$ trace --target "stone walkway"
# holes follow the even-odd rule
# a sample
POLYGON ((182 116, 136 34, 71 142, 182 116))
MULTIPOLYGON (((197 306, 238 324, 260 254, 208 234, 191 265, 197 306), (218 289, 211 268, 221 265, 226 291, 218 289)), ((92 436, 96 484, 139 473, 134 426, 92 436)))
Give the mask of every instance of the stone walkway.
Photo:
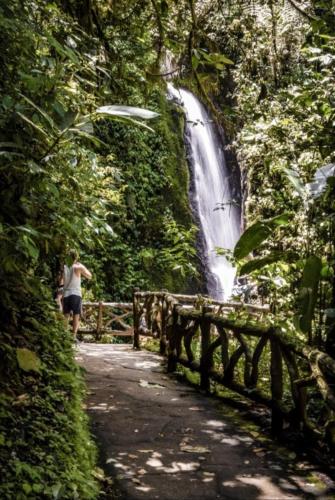
POLYGON ((274 445, 260 434, 235 427, 232 411, 216 398, 206 397, 190 387, 165 374, 164 360, 157 355, 144 351, 133 351, 130 345, 82 344, 78 347, 77 358, 86 371, 86 378, 89 390, 87 409, 100 451, 102 465, 106 474, 117 482, 121 498, 127 500, 143 499, 176 500, 253 499, 265 500, 300 499, 334 499, 334 484, 328 476, 306 461, 297 460, 295 454, 285 448, 274 445))

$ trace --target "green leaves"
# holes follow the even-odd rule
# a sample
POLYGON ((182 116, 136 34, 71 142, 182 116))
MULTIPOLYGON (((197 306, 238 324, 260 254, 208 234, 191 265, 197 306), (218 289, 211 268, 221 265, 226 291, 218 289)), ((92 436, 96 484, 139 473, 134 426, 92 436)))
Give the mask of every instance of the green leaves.
POLYGON ((206 54, 203 50, 202 54, 204 59, 210 64, 214 66, 218 69, 223 69, 224 65, 233 65, 234 63, 233 61, 224 55, 223 54, 215 53, 206 54))
POLYGON ((218 70, 223 70, 226 65, 233 65, 234 63, 233 61, 223 54, 217 53, 208 53, 202 49, 193 49, 192 61, 192 65, 194 69, 198 69, 197 68, 199 64, 204 64, 215 67, 218 70))
POLYGON ((80 63, 80 59, 78 57, 78 56, 74 50, 64 44, 64 45, 58 42, 55 38, 55 37, 48 33, 47 32, 46 36, 49 43, 56 51, 60 57, 65 59, 67 58, 73 63, 77 65, 81 64, 80 63))
POLYGON ((311 331, 311 326, 318 294, 318 286, 322 267, 322 263, 320 258, 316 256, 310 256, 307 260, 303 272, 302 281, 301 281, 298 301, 299 307, 299 314, 296 320, 301 331, 307 333, 311 331))
POLYGON ((39 125, 34 122, 28 117, 24 114, 18 111, 17 110, 17 115, 24 121, 36 130, 47 138, 48 138, 48 133, 39 125))
POLYGON ((250 254, 254 249, 258 248, 263 241, 266 240, 271 233, 271 227, 267 225, 262 222, 257 222, 248 228, 242 235, 236 244, 234 250, 234 257, 238 260, 243 258, 250 254))
POLYGON ((256 222, 248 228, 246 230, 241 236, 234 248, 234 255, 235 259, 239 260, 249 255, 253 250, 258 249, 261 244, 272 234, 276 227, 284 226, 288 224, 292 215, 288 213, 284 213, 271 219, 256 222))
POLYGON ((265 257, 259 258, 254 259, 244 264, 240 269, 239 274, 242 275, 248 274, 254 271, 259 270, 268 265, 283 259, 285 258, 286 254, 282 252, 273 252, 271 253, 265 257))
POLYGON ((54 121, 51 116, 38 106, 30 99, 24 95, 23 94, 19 94, 22 98, 40 114, 46 121, 50 126, 52 128, 57 129, 57 127, 54 121))
POLYGON ((19 366, 23 371, 28 372, 32 371, 33 372, 39 372, 41 367, 41 363, 40 359, 36 354, 36 353, 28 349, 24 348, 16 348, 16 356, 19 366))
POLYGON ((21 245, 26 255, 36 261, 39 255, 39 249, 33 239, 26 235, 23 235, 21 240, 22 244, 21 245))

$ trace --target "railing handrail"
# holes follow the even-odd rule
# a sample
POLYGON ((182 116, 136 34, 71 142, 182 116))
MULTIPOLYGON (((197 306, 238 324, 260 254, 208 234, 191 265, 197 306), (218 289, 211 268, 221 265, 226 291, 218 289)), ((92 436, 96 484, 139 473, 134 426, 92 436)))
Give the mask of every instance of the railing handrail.
POLYGON ((83 306, 99 306, 100 304, 105 307, 105 306, 110 307, 117 308, 121 308, 125 307, 130 308, 132 307, 132 302, 109 302, 99 301, 93 302, 87 301, 83 301, 83 306))
POLYGON ((180 302, 185 301, 195 301, 201 299, 204 303, 215 306, 215 305, 219 306, 232 308, 237 309, 244 309, 253 310, 261 312, 270 312, 270 304, 253 304, 245 302, 233 301, 221 301, 215 300, 205 295, 200 294, 196 295, 177 294, 165 291, 136 291, 135 294, 137 297, 144 298, 148 296, 156 296, 158 299, 165 295, 171 296, 180 302))
MULTIPOLYGON (((269 305, 261 305, 214 301, 207 297, 173 294, 166 291, 150 292, 143 292, 136 290, 133 295, 134 335, 134 348, 140 348, 140 335, 154 335, 160 339, 160 353, 168 355, 168 371, 175 371, 177 362, 193 370, 200 372, 201 387, 206 390, 210 388, 211 379, 251 399, 262 402, 271 408, 273 433, 277 434, 281 431, 285 420, 299 426, 318 438, 332 434, 327 421, 322 433, 321 426, 313 424, 307 414, 307 387, 312 386, 319 391, 330 413, 335 412, 335 395, 329 379, 335 375, 335 361, 325 353, 287 335, 280 326, 273 324, 273 316, 271 323, 255 322, 255 315, 263 319, 263 314, 270 311, 269 305), (257 387, 259 379, 258 366, 266 345, 269 345, 270 398, 257 387), (292 405, 291 409, 284 404, 284 367, 287 368, 292 405), (200 361, 195 360, 191 345, 192 339, 200 330, 200 361), (244 359, 244 383, 235 380, 235 370, 242 355, 244 359), (214 351, 221 347, 222 374, 214 369, 214 351), (246 339, 249 335, 258 338, 256 347, 251 349, 246 339), (233 338, 240 346, 232 353, 228 350, 233 338), (144 313, 148 327, 141 331, 140 318, 144 313), (232 309, 237 310, 237 318, 232 319, 229 314, 232 309), (246 310, 250 317, 250 321, 238 314, 246 310), (196 305, 191 310, 189 306, 190 302, 196 305), (213 311, 214 305, 219 309, 213 311), (215 336, 211 333, 215 328, 215 336)), ((335 422, 331 419, 331 425, 335 426, 335 422)))
POLYGON ((90 334, 94 335, 95 339, 99 340, 103 334, 133 337, 133 328, 125 322, 133 312, 133 303, 125 302, 114 302, 92 301, 83 301, 83 307, 84 313, 83 318, 83 322, 89 323, 89 326, 79 328, 79 335, 90 334))

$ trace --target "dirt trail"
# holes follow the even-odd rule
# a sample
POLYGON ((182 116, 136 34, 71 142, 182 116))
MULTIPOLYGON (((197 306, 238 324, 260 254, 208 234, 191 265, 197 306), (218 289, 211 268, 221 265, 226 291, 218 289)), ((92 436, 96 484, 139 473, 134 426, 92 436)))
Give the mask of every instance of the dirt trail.
POLYGON ((309 499, 334 499, 334 485, 329 477, 305 461, 296 462, 294 453, 270 443, 260 435, 256 437, 249 432, 236 427, 230 410, 219 400, 205 396, 165 374, 164 359, 147 351, 135 351, 128 345, 80 344, 76 358, 85 369, 89 392, 87 407, 101 455, 101 462, 106 474, 116 480, 121 493, 119 497, 128 500, 142 499, 177 500, 250 499, 268 500, 309 499))

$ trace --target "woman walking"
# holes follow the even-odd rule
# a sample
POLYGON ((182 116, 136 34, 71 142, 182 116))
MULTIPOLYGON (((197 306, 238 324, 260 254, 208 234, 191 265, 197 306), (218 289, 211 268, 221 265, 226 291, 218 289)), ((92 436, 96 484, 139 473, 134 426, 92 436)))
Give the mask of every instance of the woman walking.
POLYGON ((69 255, 72 262, 71 266, 64 265, 63 290, 63 312, 68 321, 72 311, 73 316, 72 331, 73 331, 74 339, 76 340, 78 328, 79 328, 80 317, 82 310, 82 303, 81 280, 82 276, 88 279, 92 279, 92 274, 84 265, 79 262, 79 253, 75 250, 70 250, 69 255))

